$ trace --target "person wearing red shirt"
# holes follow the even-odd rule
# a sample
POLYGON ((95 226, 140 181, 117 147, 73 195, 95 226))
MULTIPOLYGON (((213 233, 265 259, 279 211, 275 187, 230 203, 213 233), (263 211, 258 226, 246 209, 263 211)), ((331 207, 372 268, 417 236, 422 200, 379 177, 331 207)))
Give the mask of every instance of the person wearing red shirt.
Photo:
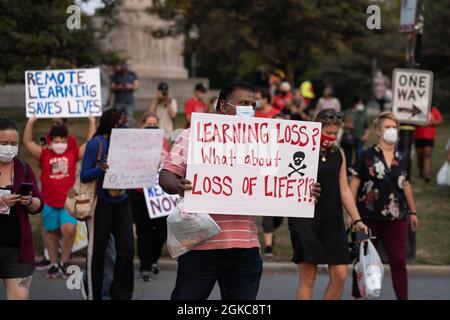
POLYGON ((257 107, 255 113, 255 117, 266 118, 273 118, 281 112, 277 109, 271 106, 270 101, 271 101, 271 97, 269 91, 266 89, 258 89, 256 92, 256 99, 257 107))
MULTIPOLYGON (((49 134, 50 138, 50 143, 48 147, 44 147, 37 144, 32 140, 34 122, 38 119, 34 118, 30 118, 26 125, 24 133, 24 144, 29 153, 36 159, 40 161, 42 189, 42 198, 45 205, 42 214, 43 223, 46 234, 46 241, 49 253, 51 265, 47 274, 47 278, 53 278, 62 277, 67 279, 69 275, 66 270, 75 238, 76 232, 77 220, 68 213, 64 207, 67 193, 73 186, 75 182, 76 167, 77 161, 81 159, 84 153, 85 148, 85 144, 77 148, 69 148, 68 137, 68 129, 63 125, 57 124, 52 127, 49 134), (61 238, 61 262, 58 264, 58 243, 61 238)), ((90 127, 88 135, 93 135, 95 128, 95 119, 90 117, 90 127)))
POLYGON ((431 181, 431 168, 432 150, 434 146, 434 142, 436 135, 436 126, 442 124, 443 118, 440 112, 436 107, 432 107, 431 111, 429 115, 428 124, 424 126, 417 126, 414 134, 415 146, 417 154, 417 163, 419 171, 420 178, 424 179, 427 183, 431 181))
POLYGON ((191 123, 191 116, 193 112, 207 113, 208 107, 206 103, 205 104, 205 100, 207 89, 204 84, 200 83, 198 83, 195 87, 194 92, 194 96, 190 98, 190 99, 186 101, 184 111, 185 109, 186 124, 186 128, 189 128, 191 123))
POLYGON ((289 83, 288 82, 284 82, 280 84, 279 93, 275 95, 273 103, 273 107, 280 111, 281 111, 289 105, 292 100, 293 96, 291 91, 291 87, 289 83))

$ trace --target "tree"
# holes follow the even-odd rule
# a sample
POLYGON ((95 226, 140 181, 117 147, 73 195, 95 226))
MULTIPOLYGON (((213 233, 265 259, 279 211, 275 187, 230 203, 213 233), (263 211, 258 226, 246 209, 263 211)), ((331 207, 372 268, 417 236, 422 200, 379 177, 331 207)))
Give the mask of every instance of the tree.
POLYGON ((91 17, 83 15, 81 19, 81 30, 67 30, 66 21, 69 16, 66 12, 68 6, 73 4, 73 1, 65 0, 23 0, 19 1, 11 0, 0 0, 0 12, 2 12, 2 19, 0 19, 0 72, 0 83, 22 82, 25 70, 42 69, 47 65, 50 58, 56 58, 58 62, 58 67, 70 67, 71 62, 75 60, 78 66, 89 66, 105 62, 117 61, 115 54, 110 52, 104 52, 99 46, 95 35, 96 31, 93 27, 91 17))
POLYGON ((287 0, 283 1, 241 0, 206 1, 198 0, 155 0, 150 11, 173 23, 167 30, 153 30, 162 36, 184 34, 187 40, 186 53, 189 54, 194 49, 200 53, 200 58, 209 61, 208 57, 220 57, 220 60, 214 59, 218 70, 226 71, 230 74, 237 73, 242 76, 243 71, 247 71, 249 64, 262 66, 269 69, 278 68, 285 70, 289 80, 293 82, 296 72, 305 70, 305 61, 311 61, 313 57, 344 47, 346 38, 361 37, 365 35, 365 9, 363 0, 336 1, 328 0, 287 0), (191 41, 188 36, 189 31, 194 24, 198 27, 200 35, 199 40, 191 41))

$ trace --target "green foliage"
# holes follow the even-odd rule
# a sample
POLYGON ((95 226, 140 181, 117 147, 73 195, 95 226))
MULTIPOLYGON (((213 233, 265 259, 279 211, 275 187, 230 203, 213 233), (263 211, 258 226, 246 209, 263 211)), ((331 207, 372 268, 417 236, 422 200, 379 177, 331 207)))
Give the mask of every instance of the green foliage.
POLYGON ((81 15, 81 30, 69 30, 65 24, 69 16, 66 12, 68 6, 72 5, 74 1, 62 0, 55 1, 47 0, 0 0, 0 11, 2 15, 0 22, 0 83, 23 82, 24 70, 41 69, 45 68, 51 58, 56 58, 57 67, 70 67, 71 62, 75 60, 78 66, 90 66, 105 62, 113 62, 118 59, 114 53, 102 51, 99 47, 90 16, 81 15))

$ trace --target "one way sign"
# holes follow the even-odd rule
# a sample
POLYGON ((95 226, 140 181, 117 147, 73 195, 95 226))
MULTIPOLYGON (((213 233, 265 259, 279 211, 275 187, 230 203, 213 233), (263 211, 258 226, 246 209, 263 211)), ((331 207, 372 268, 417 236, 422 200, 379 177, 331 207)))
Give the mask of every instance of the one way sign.
POLYGON ((397 117, 401 123, 419 124, 423 124, 427 123, 429 114, 431 107, 433 80, 433 74, 431 71, 411 69, 404 69, 396 68, 393 72, 393 112, 397 117))

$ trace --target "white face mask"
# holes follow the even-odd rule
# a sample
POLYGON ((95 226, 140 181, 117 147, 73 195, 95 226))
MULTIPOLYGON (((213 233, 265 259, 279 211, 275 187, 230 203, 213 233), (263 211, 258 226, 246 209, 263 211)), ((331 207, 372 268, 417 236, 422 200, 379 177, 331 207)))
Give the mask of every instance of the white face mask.
POLYGON ((364 104, 358 104, 356 107, 357 111, 363 111, 365 107, 364 104))
POLYGON ((52 143, 51 149, 57 154, 63 154, 67 149, 67 143, 52 143))
POLYGON ((261 108, 261 104, 260 100, 256 100, 256 109, 260 109, 261 108))
POLYGON ((236 114, 237 116, 246 117, 254 117, 255 113, 253 107, 249 106, 236 106, 236 114))
POLYGON ((11 162, 17 155, 18 153, 18 146, 8 145, 0 145, 0 162, 7 163, 11 162))
POLYGON ((398 132, 396 128, 387 128, 383 133, 382 137, 385 142, 389 144, 393 144, 397 142, 398 138, 398 132))

